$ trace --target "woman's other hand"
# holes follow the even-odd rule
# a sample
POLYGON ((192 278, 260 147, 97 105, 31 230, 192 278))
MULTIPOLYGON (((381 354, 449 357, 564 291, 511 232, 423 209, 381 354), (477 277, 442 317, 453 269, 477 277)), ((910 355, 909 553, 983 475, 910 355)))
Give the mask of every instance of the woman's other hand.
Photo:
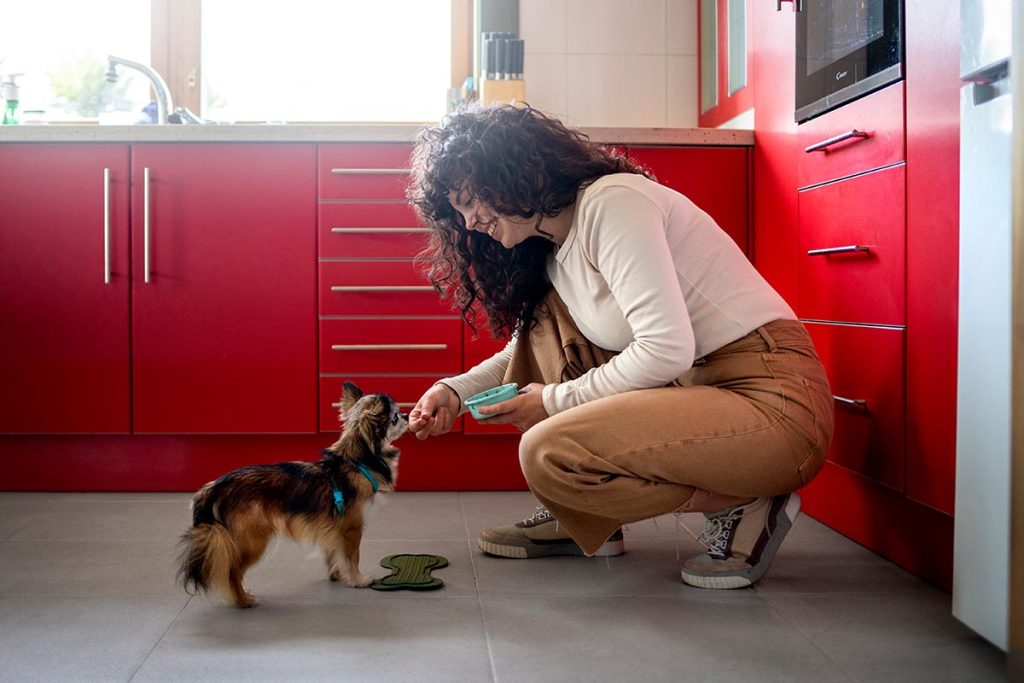
POLYGON ((518 395, 505 401, 491 405, 481 406, 477 409, 481 414, 495 416, 486 419, 485 423, 500 424, 512 424, 520 430, 524 432, 536 424, 549 417, 543 403, 542 396, 544 384, 538 383, 531 383, 520 389, 518 395))
POLYGON ((426 391, 409 414, 409 430, 419 439, 425 439, 429 436, 444 434, 449 431, 458 415, 461 404, 461 400, 454 390, 442 383, 436 383, 426 391))

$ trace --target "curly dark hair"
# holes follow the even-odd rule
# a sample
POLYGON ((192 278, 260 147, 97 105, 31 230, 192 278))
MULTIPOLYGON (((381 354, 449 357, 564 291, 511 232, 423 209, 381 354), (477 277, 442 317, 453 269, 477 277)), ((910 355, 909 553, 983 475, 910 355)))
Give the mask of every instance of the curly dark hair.
POLYGON ((427 127, 419 133, 412 159, 412 180, 407 194, 424 224, 432 230, 427 249, 420 255, 432 284, 442 296, 453 299, 453 306, 475 331, 481 305, 493 335, 498 339, 530 329, 537 306, 552 287, 545 268, 557 245, 538 234, 509 249, 480 232, 467 230, 462 216, 450 204, 448 193, 464 191, 499 214, 510 217, 553 217, 575 202, 579 189, 603 176, 616 173, 635 173, 654 178, 650 172, 615 152, 591 142, 586 135, 529 106, 471 104, 446 116, 438 125, 427 127))

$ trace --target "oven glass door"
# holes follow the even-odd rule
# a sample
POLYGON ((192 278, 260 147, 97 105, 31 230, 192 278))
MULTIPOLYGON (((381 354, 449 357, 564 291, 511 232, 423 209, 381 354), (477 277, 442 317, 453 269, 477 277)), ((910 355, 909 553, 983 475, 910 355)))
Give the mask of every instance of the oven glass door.
POLYGON ((801 0, 797 15, 796 38, 796 119, 799 123, 902 78, 903 45, 902 34, 902 0, 801 0))

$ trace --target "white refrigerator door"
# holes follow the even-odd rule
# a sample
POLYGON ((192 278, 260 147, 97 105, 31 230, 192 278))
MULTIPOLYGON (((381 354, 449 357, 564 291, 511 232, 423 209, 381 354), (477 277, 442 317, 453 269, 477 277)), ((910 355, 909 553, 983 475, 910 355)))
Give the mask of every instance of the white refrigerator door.
POLYGON ((1008 78, 993 84, 967 84, 961 89, 960 241, 957 449, 953 597, 953 614, 999 648, 1007 649, 1009 580, 1011 423, 1011 151, 1012 112, 1008 78))

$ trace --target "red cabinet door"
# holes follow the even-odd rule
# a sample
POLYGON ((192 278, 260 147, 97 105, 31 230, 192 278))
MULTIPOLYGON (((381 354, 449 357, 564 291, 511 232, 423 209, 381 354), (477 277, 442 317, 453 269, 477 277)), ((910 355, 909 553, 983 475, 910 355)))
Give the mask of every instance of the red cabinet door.
POLYGON ((130 430, 129 299, 129 147, 125 145, 26 145, 0 144, 0 318, 4 329, 0 336, 0 433, 122 433, 130 430))
POLYGON ((137 145, 132 160, 133 287, 132 292, 134 431, 146 433, 288 433, 317 431, 316 302, 316 147, 299 145, 208 145, 137 145))
POLYGON ((648 167, 662 184, 681 192, 708 214, 728 233, 744 252, 748 253, 748 189, 749 173, 747 148, 731 147, 629 147, 628 156, 648 167))

